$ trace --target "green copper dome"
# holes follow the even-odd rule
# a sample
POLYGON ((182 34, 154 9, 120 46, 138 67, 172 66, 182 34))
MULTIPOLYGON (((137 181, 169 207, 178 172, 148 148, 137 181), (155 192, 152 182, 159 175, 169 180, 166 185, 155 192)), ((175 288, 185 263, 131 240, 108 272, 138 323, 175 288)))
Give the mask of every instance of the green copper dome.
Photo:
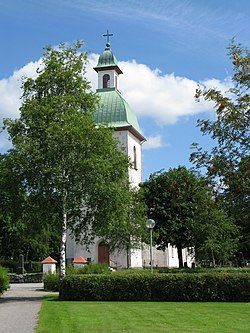
POLYGON ((97 66, 94 68, 96 69, 104 67, 117 66, 118 66, 118 64, 117 60, 112 51, 110 48, 110 44, 108 42, 104 51, 101 55, 100 55, 97 66))
POLYGON ((122 127, 133 127, 140 134, 140 128, 135 114, 132 110, 127 102, 123 98, 119 92, 114 88, 109 88, 105 89, 97 89, 97 94, 100 98, 99 106, 94 116, 96 124, 105 124, 111 127, 119 128, 122 127))

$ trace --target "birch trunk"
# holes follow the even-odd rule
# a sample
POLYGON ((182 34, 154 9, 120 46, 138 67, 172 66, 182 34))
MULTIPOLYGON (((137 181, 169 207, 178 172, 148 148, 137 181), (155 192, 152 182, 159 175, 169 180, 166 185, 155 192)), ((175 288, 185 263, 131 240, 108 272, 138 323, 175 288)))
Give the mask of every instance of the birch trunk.
POLYGON ((62 234, 61 243, 60 262, 60 279, 62 279, 65 277, 66 269, 66 248, 67 230, 67 222, 66 203, 66 195, 64 195, 63 200, 63 215, 62 234))

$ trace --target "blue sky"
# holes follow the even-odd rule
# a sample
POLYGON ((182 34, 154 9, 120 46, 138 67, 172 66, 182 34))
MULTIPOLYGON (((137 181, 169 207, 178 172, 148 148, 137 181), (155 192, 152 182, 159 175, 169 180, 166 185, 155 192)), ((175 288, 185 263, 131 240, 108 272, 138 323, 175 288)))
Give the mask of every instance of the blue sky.
MULTIPOLYGON (((103 50, 105 41, 102 35, 108 28, 114 35, 111 41, 112 50, 120 61, 124 74, 120 81, 120 88, 124 96, 137 114, 144 135, 150 139, 143 152, 144 180, 152 172, 183 164, 189 166, 190 143, 198 140, 206 147, 211 146, 211 142, 207 137, 202 137, 195 125, 198 118, 214 117, 211 105, 202 102, 199 106, 193 101, 193 93, 198 82, 226 90, 230 85, 231 65, 226 53, 226 47, 233 36, 245 46, 249 46, 250 18, 250 2, 242 0, 207 1, 199 0, 188 1, 156 0, 151 1, 71 0, 52 0, 36 1, 0 0, 0 29, 1 33, 0 72, 0 107, 1 117, 18 116, 16 109, 20 92, 18 86, 22 74, 32 74, 42 54, 44 45, 57 45, 61 42, 71 42, 82 38, 85 42, 85 50, 89 52, 91 66, 103 50)), ((1 136, 0 151, 4 152, 7 148, 6 140, 1 136)), ((95 81, 94 75, 89 68, 88 79, 95 81)))

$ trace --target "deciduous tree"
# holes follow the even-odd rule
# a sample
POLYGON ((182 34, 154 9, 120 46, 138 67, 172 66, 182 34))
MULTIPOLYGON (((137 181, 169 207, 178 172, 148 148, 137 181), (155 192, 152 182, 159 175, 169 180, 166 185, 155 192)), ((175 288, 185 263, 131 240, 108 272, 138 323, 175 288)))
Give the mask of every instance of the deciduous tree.
POLYGON ((232 87, 228 92, 224 93, 215 88, 207 89, 201 86, 197 90, 196 97, 198 101, 202 98, 214 103, 214 108, 216 116, 214 120, 198 120, 198 125, 203 135, 209 135, 214 141, 214 147, 210 150, 203 149, 198 143, 194 143, 193 147, 195 151, 191 154, 190 159, 195 165, 197 169, 205 169, 207 180, 214 186, 214 195, 224 203, 224 207, 227 213, 240 228, 241 232, 240 246, 239 250, 244 252, 245 256, 250 257, 250 240, 249 217, 250 179, 249 174, 250 166, 249 162, 250 140, 249 132, 250 116, 250 96, 249 92, 250 84, 250 53, 248 49, 233 41, 228 48, 229 54, 233 64, 232 87))
POLYGON ((65 256, 66 234, 67 229, 71 230, 77 239, 83 239, 86 244, 95 236, 105 236, 114 225, 118 227, 123 223, 128 214, 130 195, 127 173, 129 162, 126 156, 117 149, 117 143, 113 138, 111 129, 103 127, 97 128, 93 120, 93 115, 98 103, 96 95, 90 91, 90 84, 83 76, 85 72, 86 53, 80 51, 81 43, 77 42, 72 48, 61 45, 56 49, 46 47, 41 66, 35 79, 29 78, 24 80, 20 120, 5 120, 5 124, 13 144, 12 154, 14 155, 22 177, 22 183, 28 195, 37 196, 44 199, 44 206, 51 210, 51 201, 46 199, 56 197, 56 211, 59 217, 61 228, 61 252, 60 265, 61 277, 65 276, 65 256))
POLYGON ((156 222, 155 231, 156 237, 155 241, 159 248, 164 250, 170 244, 177 247, 179 262, 179 267, 183 267, 182 248, 193 248, 195 255, 199 260, 207 259, 216 260, 214 259, 229 257, 232 252, 231 249, 234 245, 235 239, 232 240, 235 229, 231 222, 214 202, 212 197, 210 188, 207 186, 203 178, 197 177, 195 174, 184 167, 178 167, 165 172, 159 172, 151 175, 148 181, 144 182, 141 187, 148 209, 148 217, 153 218, 156 222), (226 242, 231 245, 231 248, 224 246, 226 242), (225 230, 229 230, 223 235, 225 230), (222 242, 223 237, 225 241, 222 242))

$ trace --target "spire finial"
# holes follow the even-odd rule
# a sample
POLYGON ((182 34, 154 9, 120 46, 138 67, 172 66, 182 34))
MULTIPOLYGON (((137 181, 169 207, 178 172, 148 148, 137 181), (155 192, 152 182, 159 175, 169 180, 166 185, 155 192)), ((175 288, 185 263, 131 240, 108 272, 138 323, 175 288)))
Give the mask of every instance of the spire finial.
POLYGON ((107 29, 107 33, 102 36, 107 37, 106 42, 106 47, 110 47, 109 37, 114 35, 110 33, 109 32, 107 29))

